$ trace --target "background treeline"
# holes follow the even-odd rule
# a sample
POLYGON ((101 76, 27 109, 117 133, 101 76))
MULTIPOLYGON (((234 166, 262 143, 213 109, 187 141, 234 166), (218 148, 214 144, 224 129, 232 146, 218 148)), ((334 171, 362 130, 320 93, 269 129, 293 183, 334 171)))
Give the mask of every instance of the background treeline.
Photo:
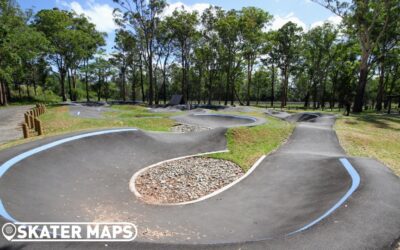
POLYGON ((260 8, 248 7, 237 10, 227 10, 214 6, 207 9, 201 14, 177 8, 170 17, 163 14, 167 3, 162 0, 114 0, 119 7, 114 10, 115 21, 120 27, 116 32, 115 45, 111 54, 107 54, 100 48, 105 45, 104 37, 87 18, 65 10, 42 10, 35 14, 30 11, 22 11, 12 0, 0 0, 0 103, 4 105, 9 100, 16 100, 28 97, 45 100, 104 100, 143 101, 150 105, 167 103, 173 94, 182 94, 184 103, 226 104, 258 104, 284 107, 290 102, 302 102, 304 107, 323 108, 341 107, 351 104, 354 112, 360 112, 367 106, 381 110, 388 105, 388 97, 400 93, 400 50, 399 46, 400 28, 400 1, 355 0, 351 1, 321 0, 315 2, 329 9, 342 18, 342 23, 337 26, 327 23, 306 31, 294 23, 288 22, 278 30, 268 29, 273 16, 260 8))

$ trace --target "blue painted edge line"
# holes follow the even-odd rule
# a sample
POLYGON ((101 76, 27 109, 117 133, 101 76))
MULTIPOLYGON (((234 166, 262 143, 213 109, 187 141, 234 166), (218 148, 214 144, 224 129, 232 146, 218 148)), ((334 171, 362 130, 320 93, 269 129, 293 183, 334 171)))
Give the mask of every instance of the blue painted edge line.
MULTIPOLYGON (((132 131, 137 131, 137 129, 131 128, 124 129, 119 129, 105 130, 88 133, 78 135, 62 139, 34 148, 16 156, 7 161, 0 166, 0 178, 13 166, 17 163, 33 155, 46 150, 68 142, 81 139, 83 138, 106 134, 113 133, 132 131)), ((6 210, 0 198, 0 215, 7 220, 14 222, 17 222, 6 210)))
POLYGON ((313 226, 327 217, 342 205, 343 205, 348 198, 354 193, 359 186, 360 182, 360 177, 358 173, 351 164, 346 158, 339 158, 340 161, 347 171, 350 176, 352 180, 352 182, 351 186, 344 196, 332 207, 328 210, 322 215, 310 223, 295 231, 287 234, 287 236, 293 235, 294 234, 305 230, 308 229, 313 226))

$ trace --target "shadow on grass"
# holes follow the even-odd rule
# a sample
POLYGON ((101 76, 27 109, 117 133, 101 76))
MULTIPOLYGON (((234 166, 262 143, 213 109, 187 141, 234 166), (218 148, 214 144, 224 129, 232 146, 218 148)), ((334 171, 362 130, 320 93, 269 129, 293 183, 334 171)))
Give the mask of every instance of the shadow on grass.
POLYGON ((389 129, 395 131, 400 131, 400 116, 398 115, 378 114, 369 114, 365 115, 354 115, 356 121, 372 123, 375 127, 385 129, 389 129))

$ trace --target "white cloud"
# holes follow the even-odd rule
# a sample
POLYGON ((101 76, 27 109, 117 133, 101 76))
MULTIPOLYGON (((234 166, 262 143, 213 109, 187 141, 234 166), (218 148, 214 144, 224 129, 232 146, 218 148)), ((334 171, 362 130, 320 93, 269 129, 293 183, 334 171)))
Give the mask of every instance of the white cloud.
POLYGON ((341 23, 342 19, 341 17, 334 15, 335 16, 330 16, 329 18, 324 21, 318 21, 311 24, 310 27, 311 29, 316 27, 321 26, 326 22, 330 23, 335 26, 337 26, 341 23))
POLYGON ((95 24, 97 29, 100 31, 109 33, 114 31, 117 27, 113 19, 113 7, 107 4, 102 4, 98 3, 94 0, 86 0, 86 9, 79 3, 75 1, 68 3, 62 0, 60 3, 74 11, 78 14, 83 14, 91 20, 95 24))
POLYGON ((267 27, 268 30, 277 30, 281 28, 284 25, 289 22, 292 22, 303 28, 303 30, 307 31, 307 25, 292 13, 289 13, 288 15, 281 17, 283 16, 278 15, 274 16, 274 19, 271 26, 267 27))
POLYGON ((176 9, 184 8, 186 10, 190 12, 197 11, 199 14, 200 16, 204 11, 204 10, 211 6, 211 4, 207 3, 196 3, 192 5, 188 5, 184 3, 180 2, 174 2, 176 3, 171 3, 167 6, 163 12, 162 16, 168 16, 172 15, 173 11, 176 9))

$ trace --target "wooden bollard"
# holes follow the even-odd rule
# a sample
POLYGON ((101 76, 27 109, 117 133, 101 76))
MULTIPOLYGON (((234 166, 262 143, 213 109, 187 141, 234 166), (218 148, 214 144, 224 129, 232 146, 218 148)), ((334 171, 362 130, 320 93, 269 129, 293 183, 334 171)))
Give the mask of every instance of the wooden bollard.
POLYGON ((22 124, 23 135, 25 139, 29 137, 29 132, 28 125, 25 123, 22 124))
POLYGON ((29 120, 30 122, 29 117, 29 116, 27 112, 25 113, 24 114, 25 123, 29 125, 29 120))
POLYGON ((35 125, 34 118, 35 120, 34 116, 31 115, 30 118, 31 127, 29 128, 34 129, 35 129, 35 125))
POLYGON ((37 132, 39 136, 43 135, 43 131, 42 129, 41 122, 40 120, 36 118, 35 121, 35 127, 37 132))

